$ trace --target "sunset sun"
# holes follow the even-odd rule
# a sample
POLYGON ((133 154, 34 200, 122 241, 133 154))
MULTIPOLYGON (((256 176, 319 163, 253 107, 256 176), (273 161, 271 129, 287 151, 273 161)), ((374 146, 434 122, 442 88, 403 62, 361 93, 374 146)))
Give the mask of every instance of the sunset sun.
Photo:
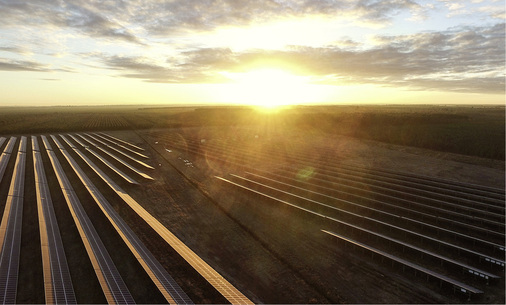
POLYGON ((311 86, 307 77, 296 75, 284 70, 271 68, 257 69, 242 73, 226 73, 226 76, 233 80, 232 88, 226 94, 228 98, 242 104, 256 106, 265 110, 272 110, 279 107, 303 103, 311 98, 311 86))

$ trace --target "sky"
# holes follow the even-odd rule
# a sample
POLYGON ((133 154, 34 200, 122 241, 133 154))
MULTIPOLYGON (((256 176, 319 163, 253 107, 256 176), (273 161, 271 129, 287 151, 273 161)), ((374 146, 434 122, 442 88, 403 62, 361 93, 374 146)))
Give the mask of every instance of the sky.
POLYGON ((379 103, 384 104, 505 104, 505 2, 501 0, 358 0, 292 0, 152 0, 0 0, 0 106, 132 104, 247 104, 270 106, 297 104, 379 103))

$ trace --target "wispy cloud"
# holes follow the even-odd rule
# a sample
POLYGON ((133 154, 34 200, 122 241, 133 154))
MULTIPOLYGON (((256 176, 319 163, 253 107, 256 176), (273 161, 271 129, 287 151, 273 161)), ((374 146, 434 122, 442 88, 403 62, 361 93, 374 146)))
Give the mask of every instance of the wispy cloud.
MULTIPOLYGON (((140 41, 127 27, 123 26, 109 15, 110 11, 105 11, 101 12, 94 1, 64 1, 42 0, 34 0, 32 1, 0 1, 0 27, 17 26, 27 26, 42 27, 47 26, 72 29, 97 38, 104 38, 121 40, 136 43, 140 43, 140 41)), ((121 7, 121 1, 117 1, 117 5, 116 10, 121 7)))
POLYGON ((31 53, 24 48, 19 47, 15 46, 0 46, 0 51, 8 52, 18 54, 25 55, 31 53))
MULTIPOLYGON (((219 76, 219 74, 212 70, 210 66, 200 65, 196 62, 189 61, 182 63, 173 63, 164 65, 153 63, 151 59, 144 57, 134 57, 116 56, 100 55, 99 57, 102 63, 109 69, 118 71, 118 76, 129 78, 137 78, 148 82, 167 83, 215 83, 227 81, 226 79, 219 76)), ((213 60, 212 66, 218 62, 213 60)))
POLYGON ((476 9, 477 11, 482 12, 488 13, 490 17, 498 19, 506 19, 506 13, 505 6, 495 6, 490 5, 486 6, 483 6, 476 9))
POLYGON ((51 70, 46 66, 36 62, 30 61, 9 61, 4 59, 0 59, 0 71, 27 71, 46 72, 51 70))
POLYGON ((439 2, 442 2, 448 11, 446 15, 449 18, 460 16, 467 16, 471 17, 474 15, 479 15, 483 18, 485 17, 495 19, 505 19, 505 7, 503 1, 489 0, 469 0, 465 1, 443 0, 439 0, 439 2))
POLYGON ((69 72, 71 73, 76 71, 72 68, 66 67, 59 67, 55 68, 50 65, 43 64, 38 62, 27 60, 13 60, 2 58, 0 58, 0 71, 20 71, 43 72, 69 72))
POLYGON ((71 28, 77 29, 95 37, 100 37, 123 40, 129 42, 140 43, 140 40, 125 27, 116 22, 110 18, 88 7, 81 6, 74 4, 68 4, 63 7, 64 11, 59 17, 60 20, 54 20, 57 22, 62 22, 67 26, 71 28))

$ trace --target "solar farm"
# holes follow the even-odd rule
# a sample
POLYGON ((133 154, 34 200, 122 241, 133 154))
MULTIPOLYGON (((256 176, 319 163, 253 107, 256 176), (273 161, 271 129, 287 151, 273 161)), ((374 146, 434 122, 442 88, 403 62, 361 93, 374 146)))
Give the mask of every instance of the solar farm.
MULTIPOLYGON (((51 195, 55 190, 51 190, 45 173, 53 171, 80 237, 83 243, 104 297, 107 303, 136 303, 110 255, 108 250, 83 205, 73 183, 69 178, 67 172, 69 166, 118 234, 156 287, 155 291, 161 294, 167 303, 194 303, 170 275, 113 207, 80 166, 71 151, 87 165, 140 217, 176 251, 224 297, 232 303, 246 303, 251 302, 175 236, 131 197, 112 179, 84 154, 85 149, 129 184, 140 184, 81 142, 86 141, 91 144, 101 143, 148 168, 152 167, 101 141, 98 137, 120 148, 148 159, 148 157, 123 145, 116 139, 112 140, 104 135, 78 134, 81 140, 73 134, 66 135, 49 135, 31 136, 29 141, 27 136, 11 137, 5 146, 1 160, 3 177, 6 172, 12 172, 11 180, 2 220, 0 241, 2 250, 0 263, 2 283, 0 284, 2 303, 20 303, 17 286, 24 286, 19 281, 24 198, 27 151, 31 151, 34 175, 34 181, 30 181, 34 186, 38 215, 45 299, 45 303, 78 303, 73 287, 77 285, 88 286, 88 281, 73 283, 67 262, 65 248, 63 244, 51 195), (15 158, 14 168, 9 171, 9 162, 12 154, 15 158), (31 149, 27 148, 27 143, 31 143, 31 149), (50 162, 42 160, 48 157, 50 162), (17 155, 15 148, 18 144, 17 155)), ((128 165, 141 179, 152 179, 146 174, 128 165)), ((117 156, 109 153, 116 160, 124 161, 117 156)), ((143 149, 130 144, 135 149, 143 151, 143 149)), ((0 141, 4 143, 7 139, 2 137, 0 141)))
POLYGON ((387 146, 348 137, 299 132, 268 125, 262 126, 208 126, 25 134, 0 136, 0 195, 2 218, 0 225, 0 299, 6 303, 290 303, 505 303, 505 206, 504 169, 411 153, 400 147, 387 146))

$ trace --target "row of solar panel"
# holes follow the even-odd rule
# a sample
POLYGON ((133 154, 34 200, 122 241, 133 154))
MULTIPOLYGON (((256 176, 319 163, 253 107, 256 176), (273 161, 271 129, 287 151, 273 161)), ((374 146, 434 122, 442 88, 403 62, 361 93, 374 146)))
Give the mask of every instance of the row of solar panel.
MULTIPOLYGON (((420 196, 414 198, 407 192, 386 193, 380 192, 388 189, 383 187, 379 188, 372 184, 360 184, 344 181, 347 179, 335 179, 330 175, 323 176, 316 174, 310 178, 318 187, 332 187, 342 195, 354 198, 354 201, 370 200, 370 198, 382 205, 389 207, 393 210, 403 210, 406 214, 415 217, 430 218, 438 226, 447 223, 449 228, 462 228, 466 233, 476 231, 478 236, 483 234, 493 236, 500 240, 504 239, 504 215, 499 212, 493 213, 486 211, 484 215, 476 216, 476 209, 470 209, 466 212, 457 212, 453 210, 456 204, 439 201, 420 202, 420 196), (490 214, 494 216, 494 219, 489 219, 490 214), (485 224, 488 226, 481 226, 485 224)), ((185 141, 183 145, 179 144, 180 139, 176 137, 170 137, 164 136, 174 147, 203 156, 208 159, 224 160, 235 165, 252 170, 256 169, 245 166, 246 162, 234 162, 235 158, 229 157, 229 154, 236 153, 241 148, 228 149, 221 147, 221 150, 212 147, 209 141, 206 144, 205 151, 199 148, 199 144, 189 141, 185 141)), ((294 177, 294 170, 293 166, 291 172, 278 167, 277 171, 292 177, 294 177)), ((257 151, 251 158, 261 160, 265 160, 268 157, 257 151)), ((299 166, 310 165, 305 163, 299 164, 298 158, 292 161, 299 166)), ((504 249, 504 245, 493 246, 498 249, 504 249)), ((323 169, 316 168, 318 173, 323 169)), ((459 231, 455 234, 460 236, 459 231)), ((267 156, 272 159, 272 155, 267 156)), ((247 152, 243 152, 248 156, 247 152)))
MULTIPOLYGON (((191 303, 191 301, 133 233, 112 208, 98 190, 92 184, 56 137, 51 135, 52 139, 71 166, 81 179, 97 202, 110 219, 126 237, 125 242, 130 243, 131 249, 137 253, 136 257, 145 264, 145 269, 151 269, 148 273, 153 274, 152 278, 165 296, 170 303, 191 303)), ((103 288, 109 302, 134 302, 126 289, 122 289, 121 278, 110 266, 114 269, 112 261, 108 262, 107 255, 100 243, 98 236, 93 237, 93 229, 79 202, 78 198, 69 182, 47 137, 41 136, 61 187, 69 206, 74 208, 74 214, 79 220, 82 234, 87 235, 83 239, 90 240, 95 253, 100 253, 99 257, 91 258, 101 266, 101 272, 108 268, 110 273, 103 277, 103 288)), ((187 247, 138 204, 98 167, 77 148, 67 137, 59 135, 79 157, 80 157, 131 206, 136 207, 136 212, 148 221, 163 238, 180 252, 182 256, 190 262, 194 263, 194 267, 233 303, 246 303, 250 301, 187 247)), ((49 297, 61 301, 66 297, 65 303, 74 303, 75 297, 71 291, 71 282, 66 282, 66 289, 61 289, 55 279, 64 277, 65 268, 61 266, 52 266, 52 271, 59 269, 61 274, 52 275, 47 282, 48 286, 52 284, 53 292, 49 297)), ((130 183, 135 181, 126 175, 122 175, 120 170, 80 141, 73 135, 68 135, 75 141, 130 183)), ((91 135, 84 136, 79 134, 80 138, 106 153, 124 165, 129 164, 93 142, 94 141, 114 150, 111 146, 91 135)), ((34 166, 42 161, 39 160, 41 154, 36 137, 32 137, 32 150, 34 154, 34 166)), ((36 175, 36 184, 40 191, 40 199, 47 199, 43 185, 48 183, 37 177, 43 173, 39 171, 36 175)), ((52 242, 52 247, 48 249, 48 256, 55 255, 62 247, 54 246, 57 242, 52 242)), ((126 166, 147 179, 153 179, 131 166, 126 166)), ((49 227, 57 228, 57 224, 46 224, 46 234, 49 227)), ((14 144, 8 146, 11 153, 14 144)), ((55 220, 54 215, 46 218, 55 220)), ((41 240, 52 239, 47 236, 43 238, 41 240)), ((11 138, 12 144, 17 140, 11 138)))
MULTIPOLYGON (((73 169, 79 177, 88 191, 113 225, 121 237, 141 263, 143 267, 150 276, 157 287, 162 287, 161 291, 169 303, 191 303, 191 301, 172 278, 151 253, 132 230, 112 207, 108 201, 86 175, 76 162, 54 136, 52 136, 53 140, 58 146, 73 169)), ((80 151, 64 136, 59 136, 63 139, 71 146, 76 154, 81 158, 103 179, 107 181, 113 181, 108 176, 87 157, 80 151)))
MULTIPOLYGON (((335 175, 341 175, 339 181, 329 169, 338 167, 317 166, 312 162, 302 162, 299 158, 288 159, 293 166, 277 167, 276 174, 254 168, 254 162, 274 159, 271 151, 267 157, 260 152, 241 151, 241 146, 213 145, 213 141, 208 141, 204 144, 175 136, 160 135, 154 135, 161 143, 186 152, 204 156, 208 160, 220 160, 247 169, 249 176, 255 176, 255 181, 244 182, 246 178, 237 175, 232 179, 219 178, 220 180, 285 204, 294 204, 305 200, 307 205, 295 206, 300 210, 312 213, 311 204, 326 205, 323 201, 328 200, 347 205, 346 209, 337 209, 338 213, 359 219, 358 223, 369 221, 371 226, 401 233, 431 243, 436 243, 439 247, 448 248, 459 255, 463 252, 470 257, 474 257, 478 264, 489 264, 487 268, 496 268, 500 273, 504 271, 504 243, 504 202, 504 191, 487 188, 480 188, 460 183, 442 182, 436 185, 428 183, 428 190, 424 189, 424 179, 417 177, 413 179, 390 173, 375 173, 376 177, 359 174, 355 177, 348 173, 344 175, 336 170, 335 175), (297 176, 296 168, 300 169, 303 165, 312 166, 316 173, 324 173, 319 180, 311 176, 312 184, 292 178, 297 176), (344 188, 352 201, 334 197, 333 192, 341 192, 344 188), (453 243, 440 238, 439 235, 449 235, 464 241, 461 243, 453 243), (414 225, 421 226, 423 230, 435 232, 427 235, 406 228, 414 225), (370 217, 363 216, 347 211, 348 209, 362 213, 366 211, 370 217), (389 213, 374 207, 376 205, 389 207, 389 213), (410 195, 409 200, 398 198, 402 192, 410 195), (349 180, 361 183, 359 188, 357 184, 335 182, 349 180), (484 244, 492 254, 480 253, 484 244), (383 174, 389 184, 380 183, 383 174), (419 193, 412 190, 418 186, 422 189, 419 193), (301 198, 303 192, 311 193, 305 198, 301 198), (402 186, 390 188, 387 187, 396 183, 402 186), (452 220, 454 216, 463 218, 459 221, 452 220), (439 213, 447 213, 447 217, 440 217, 439 213), (431 206, 434 202, 440 205, 436 208, 431 206), (320 203, 314 198, 325 198, 320 203), (475 244, 474 248, 468 248, 469 243, 475 244), (392 224, 404 223, 405 227, 392 224), (402 187, 404 179, 408 186, 402 187), (285 198, 294 198, 289 203, 285 198), (392 222, 381 221, 382 217, 392 222), (471 225, 469 220, 477 220, 471 225), (256 188, 251 188, 251 184, 255 184, 256 188), (399 202, 407 203, 403 207, 399 202), (440 192, 441 187, 447 191, 440 192), (461 209, 460 205, 468 206, 461 209), (418 204, 425 200, 425 204, 418 204), (456 212, 451 209, 460 209, 456 212), (275 190, 272 185, 277 185, 275 190), (325 178, 328 184, 324 184, 325 178), (376 189, 372 190, 376 183, 376 189)), ((459 261, 376 232, 348 223, 348 228, 362 232, 403 248, 418 252, 459 268, 475 277, 487 280, 500 278, 496 274, 466 264, 459 261)), ((457 280, 460 284, 458 291, 477 293, 482 291, 457 280)), ((332 218, 327 215, 320 214, 327 219, 332 218)), ((441 274, 440 279, 447 278, 441 274)), ((448 278, 450 282, 455 280, 448 278)))
POLYGON ((45 295, 47 304, 76 304, 77 302, 72 283, 62 240, 59 229, 45 172, 39 145, 36 136, 31 137, 34 164, 35 182, 37 198, 37 203, 39 219, 39 229, 40 233, 45 295))
MULTIPOLYGON (((156 219, 150 214, 126 192, 116 183, 112 179, 106 175, 95 165, 88 158, 83 158, 86 163, 134 210, 150 226, 172 247, 198 272, 218 291, 228 300, 233 304, 251 304, 251 301, 232 285, 181 241, 156 219)), ((185 297, 184 292, 176 285, 172 285, 174 294, 180 294, 179 298, 172 296, 180 303, 186 303, 190 302, 189 298, 185 297)), ((170 284, 168 280, 166 284, 170 284)))
MULTIPOLYGON (((501 196, 500 190, 479 195, 472 194, 473 189, 468 186, 465 193, 459 186, 455 189, 438 186, 438 187, 420 182, 420 178, 415 179, 416 182, 409 181, 406 177, 400 178, 399 177, 393 178, 393 173, 386 177, 385 174, 379 175, 368 172, 362 168, 355 168, 341 164, 337 166, 328 163, 324 164, 320 161, 314 161, 308 162, 307 156, 296 155, 289 157, 298 165, 305 165, 314 167, 318 167, 318 174, 324 177, 339 172, 339 178, 348 183, 348 185, 361 187, 366 184, 370 188, 381 190, 385 194, 402 198, 407 198, 415 202, 431 206, 436 206, 447 207, 453 211, 458 211, 457 215, 466 213, 471 214, 477 219, 504 227, 504 214, 505 210, 504 203, 504 191, 501 196), (476 214, 484 216, 478 218, 476 214), (351 184, 352 180, 356 184, 351 184)), ((206 141, 205 146, 206 154, 223 153, 223 145, 219 146, 211 141, 206 141)), ((226 155, 236 154, 241 153, 248 156, 250 153, 240 146, 229 150, 226 155)), ((185 148, 199 149, 201 143, 189 140, 185 141, 185 148)), ((276 151, 269 151, 269 158, 280 156, 282 152, 276 151)), ((260 152, 251 157, 259 159, 267 157, 260 152)), ((177 139, 172 138, 172 144, 177 139)), ((293 166, 287 165, 288 169, 293 166)))
MULTIPOLYGON (((262 175, 249 172, 244 172, 248 175, 256 178, 256 181, 260 181, 268 184, 272 187, 274 185, 286 186, 293 192, 299 194, 307 193, 311 194, 313 199, 317 199, 323 201, 327 199, 343 204, 343 214, 350 213, 345 208, 355 211, 351 214, 369 215, 363 218, 371 221, 374 226, 383 227, 390 231, 397 231, 406 236, 410 236, 431 243, 435 243, 440 247, 446 247, 467 255, 476 260, 487 259, 491 262, 499 266, 504 267, 504 261, 500 259, 496 259, 486 254, 470 249, 436 238, 410 230, 402 226, 402 224, 410 224, 429 229, 434 229, 438 231, 438 237, 444 232, 475 242, 479 239, 482 243, 492 247, 491 250, 503 248, 502 244, 497 244, 471 236, 438 227, 416 219, 398 215, 381 209, 375 208, 369 205, 346 200, 329 195, 318 191, 324 191, 326 190, 305 189, 294 179, 278 175, 269 175, 265 173, 262 175), (275 179, 270 178, 267 176, 274 176, 275 179), (382 221, 380 219, 388 220, 388 222, 382 221)), ((483 252, 483 247, 478 248, 483 252)))
MULTIPOLYGON (((3 216, 0 225, 0 302, 14 304, 15 303, 17 288, 18 271, 21 240, 21 231, 24 191, 25 168, 26 158, 26 137, 21 137, 13 174, 5 205, 3 216)), ((4 152, 9 155, 13 153, 14 141, 10 140, 4 152)))
MULTIPOLYGON (((42 259, 46 261, 45 271, 52 271, 45 282, 51 288, 47 290, 46 301, 50 303, 54 302, 75 303, 75 296, 72 289, 72 283, 61 279, 69 275, 67 268, 61 264, 64 259, 64 254, 54 214, 51 207, 51 199, 42 163, 40 149, 36 137, 32 136, 37 200, 43 213, 39 214, 45 219, 51 219, 51 222, 42 221, 45 230, 41 230, 42 247, 47 247, 46 257, 42 259), (57 267, 55 262, 61 263, 57 267), (60 242, 54 242, 59 238, 60 242)), ((11 243, 2 243, 2 256, 8 255, 8 259, 4 257, 2 261, 5 266, 0 269, 0 277, 5 276, 6 278, 1 286, 3 292, 1 296, 5 302, 15 303, 17 282, 17 274, 19 259, 20 228, 23 203, 25 158, 26 148, 26 137, 22 137, 20 144, 11 186, 7 200, 5 216, 10 218, 2 223, 6 227, 0 240, 6 240, 11 243)), ((83 242, 90 242, 92 260, 96 261, 101 266, 97 270, 106 274, 102 276, 105 295, 109 294, 113 299, 107 300, 113 303, 132 303, 134 302, 116 270, 97 234, 81 206, 79 200, 65 174, 47 138, 41 136, 65 197, 76 218, 76 222, 84 235, 83 242)), ((141 255, 139 259, 156 265, 157 277, 167 282, 166 278, 170 276, 152 256, 141 255)), ((6 169, 10 154, 13 150, 16 138, 11 138, 2 155, 7 157, 2 158, 2 168, 6 169)), ((64 155, 71 158, 54 136, 51 136, 64 155)), ((183 302, 179 296, 178 303, 192 303, 188 297, 183 302)), ((89 192, 102 196, 96 188, 89 192)), ((144 246, 143 254, 150 253, 144 246)), ((137 237, 136 244, 142 244, 137 237)), ((181 290, 178 295, 186 295, 181 290)), ((6 138, 2 138, 1 146, 6 138)), ((169 296, 171 302, 175 301, 169 296)), ((120 218, 116 213, 116 219, 120 218)), ((123 229, 126 225, 123 221, 123 229)), ((132 236, 133 231, 129 230, 132 236)))

